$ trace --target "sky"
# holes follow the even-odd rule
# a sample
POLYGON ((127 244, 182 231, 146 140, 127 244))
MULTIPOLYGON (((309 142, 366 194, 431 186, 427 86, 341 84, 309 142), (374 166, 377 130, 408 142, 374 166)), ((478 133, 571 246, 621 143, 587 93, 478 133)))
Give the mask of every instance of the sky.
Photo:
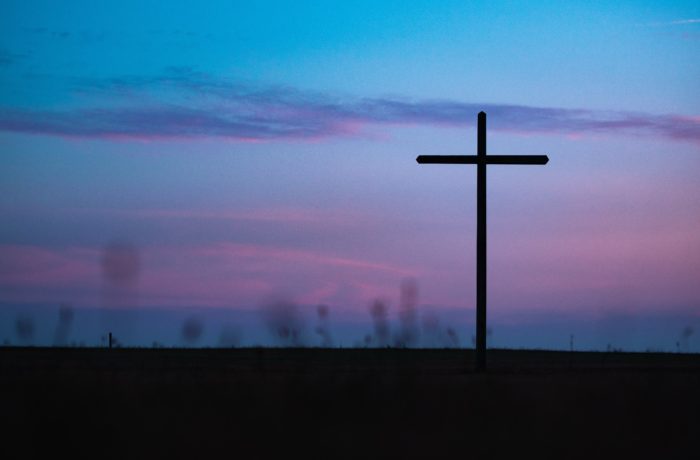
POLYGON ((488 304, 491 346, 569 348, 574 335, 578 347, 700 351, 700 5, 697 1, 524 2, 408 1, 290 2, 5 1, 0 7, 0 341, 23 344, 100 343, 107 330, 117 330, 124 344, 207 345, 234 341, 238 344, 289 344, 295 340, 279 328, 298 329, 305 344, 319 345, 333 332, 335 345, 380 345, 383 320, 394 337, 413 330, 416 344, 472 346, 475 300, 476 171, 473 166, 416 165, 419 154, 475 154, 477 112, 487 112, 489 154, 548 154, 547 166, 492 166, 488 173, 488 304))

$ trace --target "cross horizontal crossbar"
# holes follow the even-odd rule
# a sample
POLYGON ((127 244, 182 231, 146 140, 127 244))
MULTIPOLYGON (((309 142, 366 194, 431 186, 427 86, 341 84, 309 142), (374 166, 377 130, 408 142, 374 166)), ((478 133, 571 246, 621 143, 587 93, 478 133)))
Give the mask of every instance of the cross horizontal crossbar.
MULTIPOLYGON (((525 165, 544 165, 548 163, 548 157, 545 155, 486 155, 486 164, 502 164, 525 165)), ((415 160, 420 164, 479 164, 479 156, 475 155, 420 155, 415 160)))

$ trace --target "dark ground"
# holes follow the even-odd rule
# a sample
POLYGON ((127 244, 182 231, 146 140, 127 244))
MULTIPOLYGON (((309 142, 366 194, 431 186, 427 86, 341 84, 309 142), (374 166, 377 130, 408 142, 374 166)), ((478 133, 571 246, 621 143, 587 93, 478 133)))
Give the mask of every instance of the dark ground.
POLYGON ((16 451, 24 458, 62 452, 74 457, 86 452, 94 458, 187 458, 326 457, 443 457, 464 458, 521 457, 596 458, 700 458, 700 355, 629 353, 601 353, 489 350, 490 371, 485 374, 472 373, 473 351, 465 350, 331 349, 178 349, 0 348, 0 408, 4 425, 2 452, 16 451))

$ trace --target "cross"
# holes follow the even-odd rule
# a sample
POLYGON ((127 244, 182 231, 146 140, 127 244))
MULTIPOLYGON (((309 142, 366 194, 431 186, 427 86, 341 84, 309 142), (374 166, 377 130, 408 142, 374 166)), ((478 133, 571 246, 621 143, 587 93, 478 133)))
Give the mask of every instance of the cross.
POLYGON ((482 371, 486 370, 486 264, 487 259, 486 254, 487 247, 486 240, 486 164, 546 165, 549 158, 545 155, 486 155, 486 113, 482 111, 478 114, 477 135, 477 155, 455 155, 451 156, 437 155, 420 155, 415 160, 420 164, 477 164, 477 230, 476 234, 477 246, 477 268, 476 275, 477 281, 476 298, 477 302, 476 315, 476 371, 482 371))

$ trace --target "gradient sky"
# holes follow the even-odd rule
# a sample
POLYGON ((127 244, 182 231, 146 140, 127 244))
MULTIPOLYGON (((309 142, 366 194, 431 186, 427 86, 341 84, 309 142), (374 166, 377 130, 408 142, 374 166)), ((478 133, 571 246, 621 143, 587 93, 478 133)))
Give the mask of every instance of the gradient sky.
MULTIPOLYGON (((624 333, 631 318, 651 318, 653 340, 634 342, 637 347, 673 348, 683 326, 700 329, 700 4, 696 1, 524 2, 409 1, 303 2, 43 2, 23 0, 0 4, 0 247, 0 337, 14 337, 15 317, 25 306, 69 304, 76 308, 169 308, 254 310, 274 296, 305 306, 328 304, 337 319, 371 325, 367 305, 383 297, 395 316, 401 280, 416 279, 421 309, 464 313, 464 324, 450 319, 468 342, 475 302, 475 167, 416 165, 418 154, 475 154, 477 111, 488 112, 489 153, 550 155, 546 167, 496 166, 489 169, 489 314, 495 331, 510 331, 500 344, 556 347, 556 341, 526 341, 524 336, 558 336, 568 345, 569 325, 594 318, 611 318, 620 344, 632 343, 624 333), (105 259, 128 265, 132 253, 139 263, 132 277, 109 274, 105 259)), ((589 346, 601 348, 612 339, 591 328, 589 346)))

